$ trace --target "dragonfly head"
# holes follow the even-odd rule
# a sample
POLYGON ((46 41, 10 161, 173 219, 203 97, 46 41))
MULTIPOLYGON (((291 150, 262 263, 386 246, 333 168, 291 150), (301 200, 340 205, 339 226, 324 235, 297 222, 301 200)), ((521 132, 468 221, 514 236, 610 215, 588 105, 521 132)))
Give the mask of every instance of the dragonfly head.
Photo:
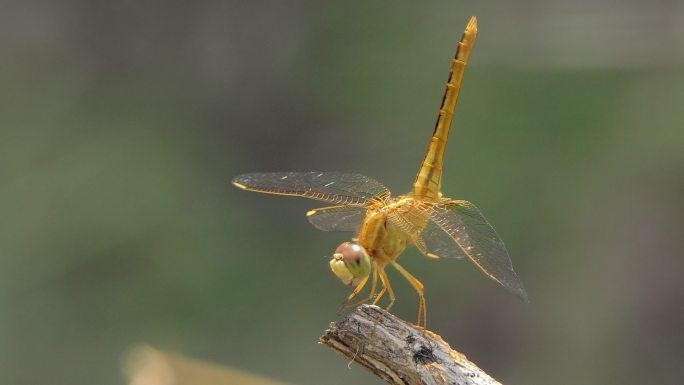
POLYGON ((337 247, 330 263, 331 270, 346 285, 354 287, 358 285, 361 280, 369 275, 371 271, 370 257, 364 248, 359 243, 353 242, 344 242, 337 247))

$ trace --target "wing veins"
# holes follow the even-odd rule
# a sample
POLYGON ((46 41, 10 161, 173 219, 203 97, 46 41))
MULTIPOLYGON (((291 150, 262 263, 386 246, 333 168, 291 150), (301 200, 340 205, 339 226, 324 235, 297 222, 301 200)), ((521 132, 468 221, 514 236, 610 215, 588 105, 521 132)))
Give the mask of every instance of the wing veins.
POLYGON ((298 196, 327 202, 339 205, 365 206, 373 202, 384 202, 390 194, 387 188, 373 179, 360 174, 331 172, 276 172, 274 173, 261 173, 243 174, 233 179, 233 184, 242 189, 252 191, 277 195, 298 196))

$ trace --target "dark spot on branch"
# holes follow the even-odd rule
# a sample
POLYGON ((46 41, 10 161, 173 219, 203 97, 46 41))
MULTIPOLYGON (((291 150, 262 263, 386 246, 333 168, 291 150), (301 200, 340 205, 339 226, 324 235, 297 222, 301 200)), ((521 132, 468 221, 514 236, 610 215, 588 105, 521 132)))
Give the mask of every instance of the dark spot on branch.
POLYGON ((414 362, 418 364, 423 364, 423 365, 435 362, 436 360, 432 350, 428 347, 422 345, 419 350, 414 353, 413 358, 414 362))

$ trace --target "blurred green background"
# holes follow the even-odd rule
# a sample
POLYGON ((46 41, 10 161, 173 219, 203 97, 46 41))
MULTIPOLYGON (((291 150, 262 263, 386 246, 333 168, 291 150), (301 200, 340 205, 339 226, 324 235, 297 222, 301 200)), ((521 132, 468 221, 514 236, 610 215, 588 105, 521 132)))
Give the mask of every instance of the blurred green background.
MULTIPOLYGON (((348 290, 328 270, 326 255, 352 234, 318 232, 303 216, 317 202, 247 193, 230 186, 232 176, 252 171, 331 170, 360 172, 382 181, 396 193, 408 192, 428 141, 456 44, 470 15, 479 16, 479 37, 466 75, 447 154, 443 190, 446 196, 474 201, 502 235, 532 301, 526 306, 465 261, 429 260, 411 248, 401 257, 402 265, 426 283, 429 327, 500 381, 512 384, 614 384, 679 383, 684 376, 684 260, 684 7, 681 2, 602 1, 384 2, 175 1, 119 2, 72 0, 0 2, 0 382, 4 384, 122 384, 121 356, 139 342, 295 384, 380 384, 362 369, 348 364, 316 342, 348 290)), ((396 314, 412 322, 417 301, 413 289, 395 274, 396 314)))

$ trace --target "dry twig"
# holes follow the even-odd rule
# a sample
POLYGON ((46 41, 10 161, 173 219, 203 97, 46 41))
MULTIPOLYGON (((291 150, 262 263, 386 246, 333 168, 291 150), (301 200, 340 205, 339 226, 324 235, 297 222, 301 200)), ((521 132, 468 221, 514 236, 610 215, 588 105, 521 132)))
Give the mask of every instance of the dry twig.
POLYGON ((363 366, 379 377, 392 385, 443 384, 474 385, 493 385, 500 384, 460 353, 451 349, 449 345, 437 334, 417 327, 375 306, 362 304, 349 315, 336 322, 331 323, 330 327, 320 339, 321 343, 327 345, 337 352, 363 366))

